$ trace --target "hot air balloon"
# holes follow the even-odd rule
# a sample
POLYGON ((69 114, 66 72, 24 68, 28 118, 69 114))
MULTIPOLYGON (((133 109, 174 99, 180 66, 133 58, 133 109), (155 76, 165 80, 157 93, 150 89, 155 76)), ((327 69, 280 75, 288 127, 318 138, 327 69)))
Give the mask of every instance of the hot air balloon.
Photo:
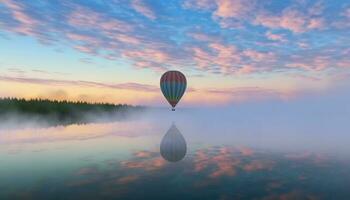
POLYGON ((172 107, 172 111, 175 111, 175 107, 180 100, 184 93, 186 89, 187 83, 186 78, 182 72, 178 71, 166 71, 162 76, 160 80, 160 84, 161 90, 163 94, 169 103, 172 107))
POLYGON ((164 136, 161 142, 160 147, 160 153, 162 157, 166 160, 170 162, 177 162, 183 159, 186 154, 187 149, 186 142, 184 138, 180 132, 176 127, 174 124, 173 124, 164 136))

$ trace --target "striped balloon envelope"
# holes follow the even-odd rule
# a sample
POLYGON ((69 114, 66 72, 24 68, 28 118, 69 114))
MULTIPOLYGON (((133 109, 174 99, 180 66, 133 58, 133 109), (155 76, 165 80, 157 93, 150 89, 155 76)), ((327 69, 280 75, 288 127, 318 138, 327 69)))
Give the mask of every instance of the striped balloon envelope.
POLYGON ((186 89, 187 83, 186 78, 183 73, 182 73, 178 71, 166 71, 162 76, 160 80, 160 84, 161 90, 163 94, 171 106, 173 111, 175 110, 175 107, 180 100, 184 93, 186 89))

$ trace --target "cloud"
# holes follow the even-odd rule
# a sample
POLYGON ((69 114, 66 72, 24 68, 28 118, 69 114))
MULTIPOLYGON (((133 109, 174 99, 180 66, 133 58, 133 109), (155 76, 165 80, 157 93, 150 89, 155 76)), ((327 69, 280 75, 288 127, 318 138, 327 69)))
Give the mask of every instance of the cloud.
POLYGON ((30 16, 26 14, 24 7, 21 3, 10 0, 2 0, 1 4, 2 3, 7 7, 10 9, 12 17, 17 21, 17 26, 13 27, 13 29, 12 30, 18 33, 29 35, 35 35, 36 24, 37 26, 38 22, 35 19, 30 16))
POLYGON ((317 16, 322 15, 325 9, 325 6, 323 2, 321 1, 317 1, 316 3, 309 8, 308 9, 308 14, 312 16, 317 16))
POLYGON ((260 52, 253 50, 249 49, 244 51, 243 50, 243 55, 244 55, 255 61, 259 61, 270 60, 274 59, 275 57, 274 53, 270 52, 260 52))
POLYGON ((311 18, 307 26, 308 29, 320 29, 324 27, 325 25, 324 19, 320 18, 313 18, 312 20, 311 18))
POLYGON ((327 55, 319 55, 307 57, 299 55, 294 57, 294 61, 287 64, 286 65, 287 67, 296 68, 302 69, 306 71, 320 71, 324 70, 329 67, 337 67, 346 66, 346 63, 349 63, 349 60, 345 57, 338 60, 334 60, 331 56, 327 55))
POLYGON ((350 7, 346 8, 343 12, 342 15, 347 18, 350 19, 350 7))
POLYGON ((193 58, 196 64, 200 70, 207 71, 215 71, 219 73, 230 75, 243 74, 250 74, 255 73, 261 71, 267 70, 267 68, 262 67, 263 64, 270 63, 275 61, 276 57, 273 52, 263 52, 250 49, 241 50, 237 47, 233 45, 222 43, 224 42, 212 42, 208 44, 207 48, 196 47, 192 47, 192 52, 193 58))
POLYGON ((155 5, 153 1, 143 0, 124 1, 97 3, 95 7, 88 3, 84 4, 80 2, 59 2, 55 4, 48 2, 42 4, 35 2, 7 0, 3 0, 0 4, 4 7, 0 12, 0 29, 5 33, 14 33, 32 37, 47 45, 65 45, 89 56, 112 60, 124 61, 133 66, 131 70, 148 69, 160 73, 170 69, 175 69, 199 73, 203 76, 210 74, 226 76, 245 76, 272 73, 279 73, 298 70, 302 71, 306 70, 316 73, 330 69, 344 68, 349 65, 346 57, 339 59, 343 47, 348 41, 340 42, 340 38, 346 38, 349 25, 349 8, 342 6, 341 10, 334 11, 328 2, 316 1, 308 4, 304 3, 292 2, 281 5, 275 2, 248 0, 189 0, 155 5), (321 59, 324 55, 325 49, 333 49, 332 56, 326 59, 321 59), (314 50, 310 54, 303 50, 314 50), (310 60, 302 57, 307 54, 310 60))
POLYGON ((250 0, 216 0, 217 8, 213 15, 215 15, 219 17, 226 18, 241 18, 244 16, 248 15, 248 13, 252 10, 254 5, 254 1, 250 0))
POLYGON ((206 10, 213 9, 211 8, 215 7, 215 3, 214 2, 216 1, 210 0, 185 0, 183 4, 183 7, 187 9, 193 9, 206 10))
POLYGON ((231 101, 235 102, 248 101, 258 101, 272 99, 288 99, 292 98, 297 95, 294 91, 283 91, 272 89, 267 89, 259 87, 240 87, 242 88, 237 88, 213 89, 209 89, 205 91, 209 93, 214 94, 228 96, 230 97, 231 101))
POLYGON ((265 34, 268 39, 275 41, 286 42, 286 40, 284 36, 280 34, 276 34, 271 32, 272 31, 267 31, 266 34, 265 34))
POLYGON ((217 21, 222 28, 240 27, 240 28, 244 27, 243 23, 247 22, 254 25, 261 25, 269 28, 278 29, 286 29, 298 34, 316 29, 321 29, 325 27, 325 21, 321 16, 325 8, 323 2, 317 2, 308 8, 307 12, 301 12, 300 9, 293 5, 284 9, 281 14, 273 14, 262 7, 265 6, 269 6, 268 2, 257 2, 254 0, 216 0, 208 3, 203 0, 189 0, 184 3, 186 9, 195 9, 204 10, 212 13, 213 19, 217 21))
POLYGON ((125 32, 129 32, 134 30, 134 26, 133 25, 122 20, 117 18, 111 17, 103 13, 95 11, 95 10, 75 4, 70 4, 71 10, 67 18, 67 23, 72 26, 74 27, 78 27, 82 29, 88 29, 86 30, 94 29, 107 35, 111 33, 114 31, 125 32))
POLYGON ((155 20, 156 18, 156 16, 153 10, 146 4, 145 0, 132 0, 131 4, 134 9, 141 14, 152 20, 155 20))
POLYGON ((24 83, 34 84, 47 85, 70 85, 88 87, 98 87, 102 88, 119 89, 132 90, 150 92, 159 92, 159 88, 155 86, 145 84, 135 83, 126 83, 112 84, 104 83, 89 81, 78 81, 66 80, 50 79, 30 78, 18 77, 14 77, 0 76, 0 80, 3 81, 17 82, 24 83))
POLYGON ((286 29, 291 31, 294 33, 301 33, 314 29, 320 29, 324 27, 324 23, 322 18, 310 18, 310 17, 295 9, 287 9, 283 11, 281 15, 273 15, 264 13, 257 15, 257 16, 254 21, 255 24, 264 26, 269 28, 276 29, 286 29))
POLYGON ((230 18, 241 18, 247 15, 254 7, 255 1, 253 0, 216 0, 212 1, 204 0, 186 0, 183 5, 187 9, 195 9, 208 11, 212 11, 213 17, 230 18))
POLYGON ((189 35, 189 36, 198 41, 207 42, 220 42, 221 38, 217 35, 210 35, 205 33, 197 32, 191 32, 187 34, 189 35))

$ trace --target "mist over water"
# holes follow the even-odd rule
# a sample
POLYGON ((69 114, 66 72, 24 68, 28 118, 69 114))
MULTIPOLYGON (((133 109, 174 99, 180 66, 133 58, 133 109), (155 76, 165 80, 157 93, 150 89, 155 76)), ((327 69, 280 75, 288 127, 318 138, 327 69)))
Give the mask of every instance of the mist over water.
POLYGON ((150 108, 130 115, 124 119, 102 116, 90 115, 92 123, 50 126, 43 126, 43 120, 30 119, 25 120, 14 117, 1 124, 0 141, 0 199, 29 199, 33 198, 58 199, 129 199, 152 198, 177 199, 230 199, 234 198, 257 199, 305 199, 312 198, 327 199, 331 198, 346 199, 349 194, 345 186, 350 184, 349 125, 348 120, 350 116, 348 106, 343 103, 345 99, 334 100, 309 98, 297 101, 251 102, 218 107, 194 108, 180 107, 174 112, 167 108, 150 108), (18 121, 27 125, 19 128, 14 127, 18 121), (174 125, 177 130, 175 134, 168 134, 174 125))

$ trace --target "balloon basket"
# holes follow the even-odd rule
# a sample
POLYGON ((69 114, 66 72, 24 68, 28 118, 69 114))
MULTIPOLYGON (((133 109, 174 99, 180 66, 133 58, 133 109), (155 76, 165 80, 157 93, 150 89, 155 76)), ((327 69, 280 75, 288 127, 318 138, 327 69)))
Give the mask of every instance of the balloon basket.
POLYGON ((172 108, 172 111, 175 111, 175 108, 172 108))

